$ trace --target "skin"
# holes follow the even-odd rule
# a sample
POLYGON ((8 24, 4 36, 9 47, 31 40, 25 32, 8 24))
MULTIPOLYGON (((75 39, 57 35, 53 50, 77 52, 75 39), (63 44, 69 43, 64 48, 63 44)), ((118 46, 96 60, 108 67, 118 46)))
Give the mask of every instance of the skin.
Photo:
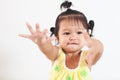
POLYGON ((85 35, 88 36, 89 36, 89 35, 86 30, 83 26, 81 22, 80 21, 78 25, 74 25, 74 22, 73 24, 70 22, 66 20, 63 20, 60 24, 60 29, 58 35, 58 40, 60 45, 64 52, 66 56, 66 65, 67 67, 72 69, 77 67, 78 65, 78 64, 80 57, 81 48, 87 43, 84 37, 85 35))
POLYGON ((92 38, 90 38, 88 33, 86 31, 81 23, 79 23, 79 26, 68 24, 68 23, 66 20, 64 23, 64 21, 60 23, 60 29, 58 33, 58 36, 57 37, 51 36, 53 37, 48 37, 47 35, 48 31, 46 29, 42 31, 40 31, 40 28, 38 23, 36 23, 36 30, 33 30, 31 25, 28 23, 26 23, 27 27, 31 34, 19 34, 20 37, 23 37, 31 40, 36 43, 41 51, 45 54, 47 58, 51 60, 53 62, 57 59, 58 55, 59 48, 57 46, 53 46, 51 42, 51 41, 56 39, 58 40, 61 47, 66 54, 66 66, 70 68, 76 68, 78 64, 79 59, 80 57, 79 58, 80 49, 85 45, 87 45, 89 48, 88 52, 85 58, 88 65, 88 67, 92 68, 90 67, 95 64, 100 58, 103 52, 103 45, 99 40, 92 38))

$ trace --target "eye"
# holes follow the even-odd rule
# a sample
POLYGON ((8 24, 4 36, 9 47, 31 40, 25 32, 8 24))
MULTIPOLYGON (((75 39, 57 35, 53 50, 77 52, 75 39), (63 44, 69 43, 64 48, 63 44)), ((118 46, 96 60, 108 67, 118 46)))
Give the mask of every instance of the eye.
POLYGON ((69 35, 71 33, 69 32, 66 32, 62 34, 66 35, 69 35))
POLYGON ((80 31, 78 31, 77 34, 82 34, 82 32, 80 31))

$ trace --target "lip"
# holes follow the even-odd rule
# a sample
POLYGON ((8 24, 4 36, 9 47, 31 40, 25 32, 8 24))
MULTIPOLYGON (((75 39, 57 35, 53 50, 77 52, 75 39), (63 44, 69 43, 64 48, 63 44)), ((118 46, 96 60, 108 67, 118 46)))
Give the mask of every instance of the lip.
POLYGON ((78 43, 68 43, 68 45, 78 45, 78 43))

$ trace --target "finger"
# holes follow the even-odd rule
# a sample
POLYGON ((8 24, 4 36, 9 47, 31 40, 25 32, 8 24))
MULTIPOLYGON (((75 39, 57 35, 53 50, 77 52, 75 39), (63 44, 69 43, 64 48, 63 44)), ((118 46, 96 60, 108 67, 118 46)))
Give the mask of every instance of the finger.
POLYGON ((30 38, 30 35, 24 34, 19 34, 18 36, 26 38, 30 38))
POLYGON ((91 40, 91 39, 88 32, 85 30, 83 33, 85 45, 87 45, 88 46, 91 40))
POLYGON ((49 36, 49 41, 52 41, 56 39, 56 37, 55 36, 51 36, 50 38, 49 36))
POLYGON ((81 40, 83 44, 83 48, 85 46, 87 46, 87 41, 86 34, 87 36, 86 30, 84 30, 83 29, 82 34, 81 38, 82 36, 81 40))
POLYGON ((36 23, 36 32, 40 32, 40 28, 38 23, 36 23))
POLYGON ((26 23, 26 24, 28 28, 32 35, 33 34, 36 32, 32 29, 32 28, 30 24, 27 22, 26 23))
POLYGON ((91 61, 89 53, 87 53, 85 57, 85 59, 87 63, 88 67, 89 66, 91 65, 91 61))
POLYGON ((46 28, 45 30, 43 30, 42 34, 45 35, 49 32, 48 31, 46 28))
POLYGON ((84 29, 83 34, 85 39, 88 40, 90 37, 86 29, 85 31, 84 29))

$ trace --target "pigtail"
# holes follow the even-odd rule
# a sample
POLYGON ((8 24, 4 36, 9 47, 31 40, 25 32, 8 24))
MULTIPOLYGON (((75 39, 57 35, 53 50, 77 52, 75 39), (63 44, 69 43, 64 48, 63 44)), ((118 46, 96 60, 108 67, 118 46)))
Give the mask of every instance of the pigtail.
POLYGON ((55 27, 51 27, 50 30, 51 33, 50 38, 54 33, 55 35, 55 27))
MULTIPOLYGON (((63 9, 61 8, 66 8, 68 13, 72 4, 72 2, 66 1, 64 1, 60 6, 61 11, 63 9)), ((50 38, 54 33, 56 36, 56 29, 57 31, 56 27, 51 27, 50 30, 51 33, 50 38)))
POLYGON ((62 10, 62 8, 66 8, 69 9, 71 7, 72 3, 73 2, 66 1, 62 3, 60 7, 62 10))
POLYGON ((89 30, 91 31, 90 36, 90 37, 94 36, 92 35, 93 33, 94 25, 94 21, 92 20, 90 20, 88 24, 89 24, 89 30))

